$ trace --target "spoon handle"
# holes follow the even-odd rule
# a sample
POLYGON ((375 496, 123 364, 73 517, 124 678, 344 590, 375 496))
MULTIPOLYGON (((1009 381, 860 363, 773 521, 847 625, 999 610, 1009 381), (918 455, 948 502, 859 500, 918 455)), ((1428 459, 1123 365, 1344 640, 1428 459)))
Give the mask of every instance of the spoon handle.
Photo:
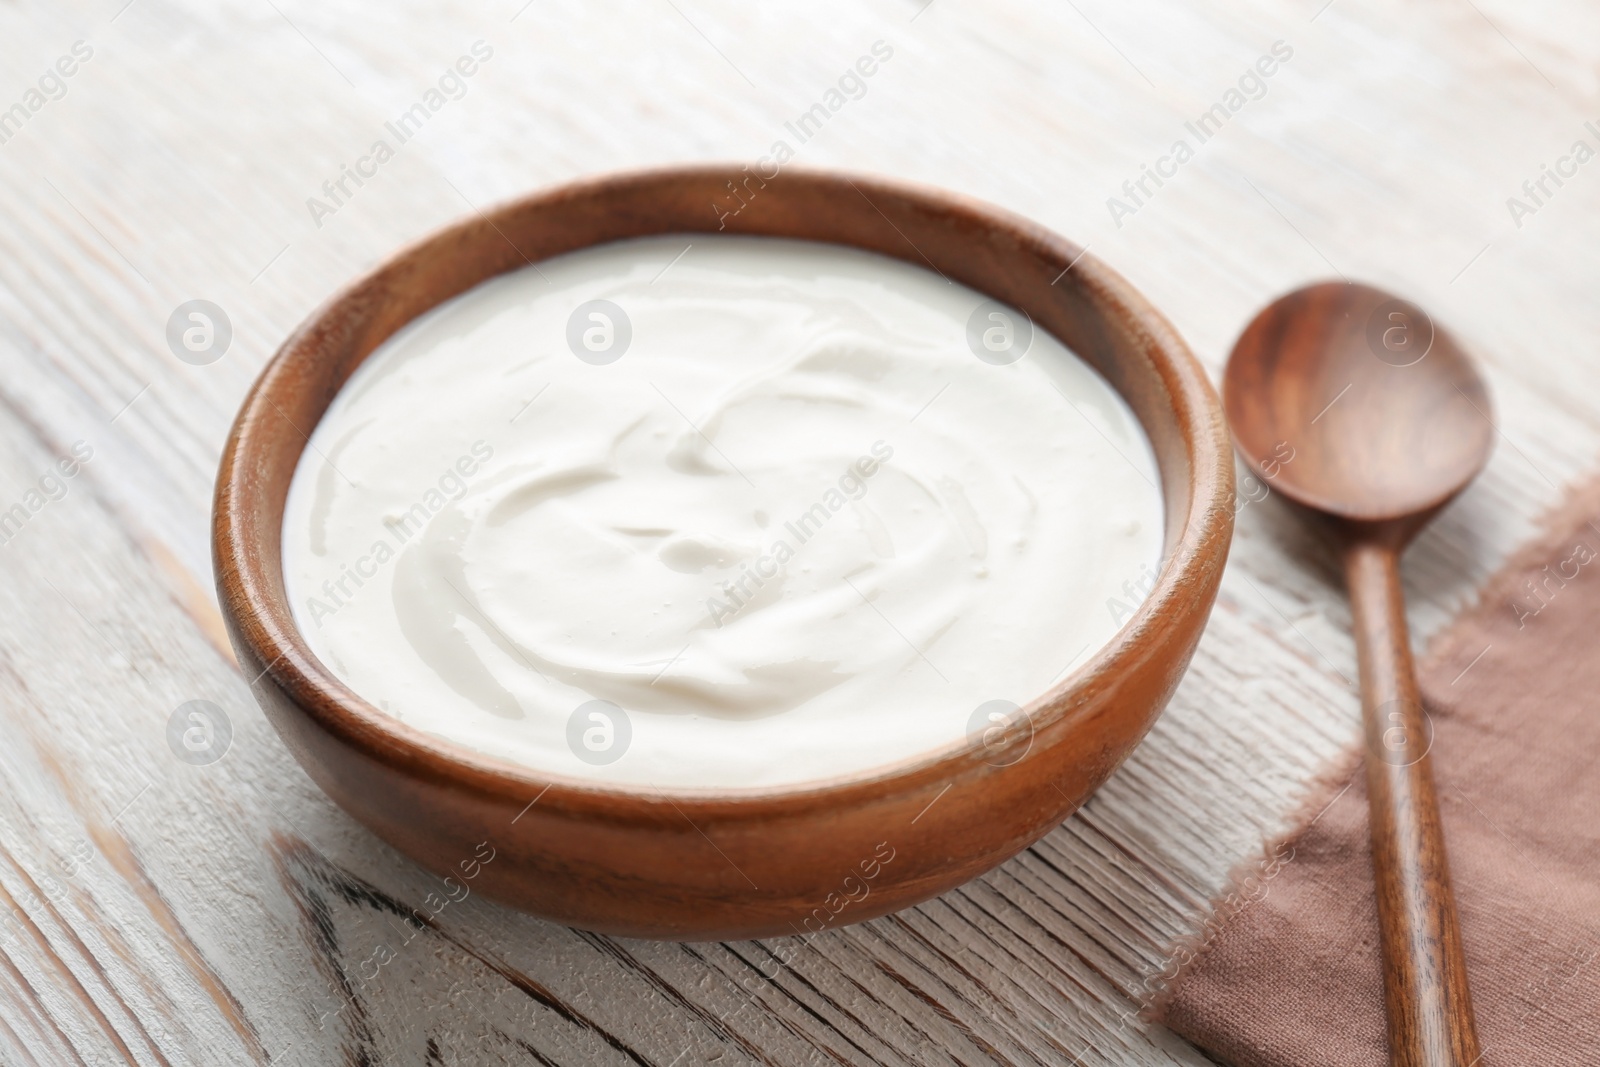
POLYGON ((1344 560, 1360 666, 1370 818, 1371 849, 1381 933, 1390 1062, 1397 1067, 1474 1067, 1480 1056, 1429 753, 1434 735, 1419 699, 1399 573, 1399 547, 1377 540, 1359 539, 1347 546, 1344 560))

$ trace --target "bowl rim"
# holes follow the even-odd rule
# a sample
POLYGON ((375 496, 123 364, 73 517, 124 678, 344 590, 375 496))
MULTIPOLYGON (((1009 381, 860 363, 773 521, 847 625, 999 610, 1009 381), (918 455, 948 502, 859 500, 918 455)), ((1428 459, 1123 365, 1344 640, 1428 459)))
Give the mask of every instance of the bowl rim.
MULTIPOLYGON (((550 186, 478 209, 411 241, 344 285, 307 315, 267 361, 245 396, 227 435, 216 483, 212 528, 214 567, 220 600, 235 645, 246 645, 259 670, 250 687, 270 681, 322 730, 395 771, 499 802, 534 802, 572 815, 625 824, 679 822, 690 813, 715 821, 786 817, 936 786, 984 764, 970 738, 851 774, 774 786, 696 788, 635 786, 544 772, 411 727, 363 700, 317 659, 294 622, 286 588, 280 598, 268 576, 274 569, 283 588, 281 552, 267 552, 249 533, 252 517, 269 508, 280 528, 284 510, 245 486, 271 435, 262 425, 277 389, 291 389, 295 359, 304 360, 327 323, 336 322, 386 272, 479 229, 479 236, 507 240, 495 220, 624 187, 739 174, 745 164, 716 162, 615 171, 550 186)), ((1136 669, 1155 633, 1173 627, 1172 616, 1189 608, 1194 572, 1225 564, 1233 520, 1233 451, 1219 399, 1199 361, 1166 318, 1114 270, 1077 244, 1014 212, 937 186, 837 169, 785 166, 783 182, 847 183, 873 203, 869 191, 1005 233, 1023 250, 1062 267, 1057 282, 1070 272, 1102 316, 1137 342, 1170 396, 1172 416, 1187 450, 1190 492, 1187 511, 1175 528, 1165 487, 1163 553, 1155 585, 1125 624, 1087 659, 1024 705, 1034 737, 1070 716, 1110 668, 1136 669)))

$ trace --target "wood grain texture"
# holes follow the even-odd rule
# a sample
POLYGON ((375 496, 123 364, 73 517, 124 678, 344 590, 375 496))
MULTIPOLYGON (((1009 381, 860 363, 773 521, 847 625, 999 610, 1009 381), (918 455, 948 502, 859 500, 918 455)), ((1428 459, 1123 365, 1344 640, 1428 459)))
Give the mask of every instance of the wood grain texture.
POLYGON ((403 918, 441 887, 338 812, 275 739, 218 636, 206 542, 211 488, 227 424, 270 352, 326 296, 409 240, 493 202, 582 175, 669 162, 760 156, 879 39, 895 56, 797 150, 798 161, 922 180, 1002 204, 1090 247, 1164 310, 1214 374, 1257 307, 1307 280, 1342 274, 1379 283, 1430 309, 1484 366, 1496 404, 1497 451, 1485 475, 1419 537, 1404 561, 1412 629, 1425 638, 1469 598, 1565 485, 1593 466, 1599 435, 1600 172, 1591 161, 1515 221, 1505 202, 1600 122, 1600 13, 1578 4, 1431 0, 1400 11, 1352 0, 1284 5, 833 3, 788 11, 709 0, 609 8, 566 2, 340 4, 28 2, 0 5, 0 102, 8 107, 80 39, 94 54, 0 149, 0 503, 10 508, 81 439, 94 457, 0 549, 0 905, 0 1059, 7 1063, 1201 1064, 1201 1056, 1135 1017, 1177 940, 1203 928, 1209 901, 1358 729, 1355 654, 1336 561, 1270 497, 1270 480, 1243 480, 1237 539, 1212 622, 1173 705, 1129 761, 1070 821, 994 873, 915 909, 805 941, 664 945, 580 935, 468 897, 417 927, 403 918), (480 38, 495 56, 320 228, 305 206, 480 38), (1132 215, 1112 220, 1106 200, 1158 159, 1280 39, 1294 55, 1132 215), (194 297, 226 307, 235 335, 225 359, 204 368, 178 362, 163 339, 168 315, 194 297), (190 699, 214 700, 232 719, 232 749, 208 767, 179 763, 164 739, 168 716, 190 699))

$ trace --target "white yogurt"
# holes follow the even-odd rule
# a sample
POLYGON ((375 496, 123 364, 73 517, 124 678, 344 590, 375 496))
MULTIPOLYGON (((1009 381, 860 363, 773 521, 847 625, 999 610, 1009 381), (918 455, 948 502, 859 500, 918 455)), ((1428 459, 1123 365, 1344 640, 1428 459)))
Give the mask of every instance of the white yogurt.
POLYGON ((1124 402, 1092 369, 1020 315, 928 270, 842 247, 775 239, 698 235, 628 241, 565 256, 488 282, 411 324, 375 351, 339 394, 312 436, 289 493, 283 540, 285 576, 297 621, 319 658, 366 700, 413 727, 537 770, 616 784, 728 788, 788 785, 867 771, 946 746, 991 723, 992 700, 1025 704, 1111 639, 1153 583, 1161 548, 1162 506, 1150 444, 1124 402))

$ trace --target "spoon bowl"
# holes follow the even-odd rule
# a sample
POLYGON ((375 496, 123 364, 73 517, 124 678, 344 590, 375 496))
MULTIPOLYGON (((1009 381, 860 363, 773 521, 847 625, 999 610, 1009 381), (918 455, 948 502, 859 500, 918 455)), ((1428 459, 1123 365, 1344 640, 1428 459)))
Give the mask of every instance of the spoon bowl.
POLYGON ((1272 486, 1301 505, 1339 518, 1368 523, 1431 515, 1476 477, 1489 456, 1494 434, 1486 385, 1456 342, 1415 305, 1365 285, 1330 282, 1305 287, 1276 300, 1247 327, 1235 346, 1224 377, 1224 403, 1237 448, 1252 468, 1279 467, 1272 486), (1283 442, 1293 449, 1293 461, 1281 463, 1283 442))

